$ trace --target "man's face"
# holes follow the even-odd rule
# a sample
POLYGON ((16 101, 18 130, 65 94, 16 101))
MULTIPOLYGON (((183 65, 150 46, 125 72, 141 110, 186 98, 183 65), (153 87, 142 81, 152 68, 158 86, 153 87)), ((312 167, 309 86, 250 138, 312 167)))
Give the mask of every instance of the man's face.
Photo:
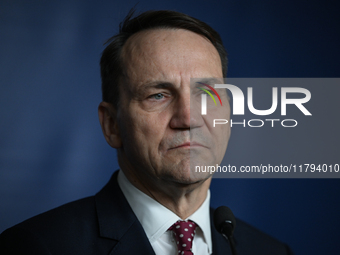
POLYGON ((123 66, 126 71, 120 85, 120 99, 117 117, 118 128, 122 146, 118 150, 119 163, 122 169, 141 180, 162 181, 188 184, 207 179, 208 175, 198 176, 192 175, 193 165, 215 165, 220 163, 224 155, 231 130, 225 125, 218 125, 221 127, 213 127, 213 118, 220 118, 229 119, 230 110, 225 90, 218 90, 223 102, 223 107, 219 105, 213 110, 208 108, 208 115, 201 116, 200 103, 202 91, 196 88, 196 84, 190 84, 190 78, 198 78, 213 77, 222 78, 222 69, 219 54, 213 45, 205 38, 192 32, 180 29, 159 29, 139 32, 127 40, 122 52, 123 66))

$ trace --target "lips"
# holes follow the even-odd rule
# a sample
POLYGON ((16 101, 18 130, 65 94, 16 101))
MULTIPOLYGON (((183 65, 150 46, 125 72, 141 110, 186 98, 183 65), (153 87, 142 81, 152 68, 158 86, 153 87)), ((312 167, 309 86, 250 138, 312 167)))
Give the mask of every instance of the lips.
POLYGON ((173 149, 182 148, 186 148, 201 147, 207 147, 197 142, 185 142, 181 144, 170 148, 170 150, 173 149))

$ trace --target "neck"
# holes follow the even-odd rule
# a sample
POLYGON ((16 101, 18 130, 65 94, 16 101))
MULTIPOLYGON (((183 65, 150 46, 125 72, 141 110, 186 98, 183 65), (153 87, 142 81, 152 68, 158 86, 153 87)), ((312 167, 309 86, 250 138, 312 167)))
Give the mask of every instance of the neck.
POLYGON ((173 181, 158 179, 156 181, 151 178, 146 178, 144 179, 130 172, 123 171, 130 183, 147 195, 161 204, 173 212, 177 215, 183 220, 187 218, 191 215, 202 205, 206 198, 209 187, 211 182, 211 178, 187 184, 180 183, 176 181, 173 181))

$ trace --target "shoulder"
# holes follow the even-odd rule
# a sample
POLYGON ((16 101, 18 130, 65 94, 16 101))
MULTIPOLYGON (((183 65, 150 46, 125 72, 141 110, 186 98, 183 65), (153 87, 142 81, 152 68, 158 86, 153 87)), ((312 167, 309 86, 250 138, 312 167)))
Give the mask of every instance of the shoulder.
MULTIPOLYGON (((98 227, 95 221, 95 202, 94 197, 89 197, 66 204, 33 217, 6 230, 0 236, 0 251, 12 251, 4 254, 21 254, 21 249, 24 249, 26 255, 31 248, 36 254, 49 254, 47 247, 54 249, 53 247, 59 245, 77 241, 75 237, 82 233, 82 238, 84 238, 84 233, 93 233, 98 227)), ((85 236, 85 238, 92 239, 89 235, 85 236)))
POLYGON ((95 200, 93 196, 81 199, 65 204, 53 209, 33 217, 13 227, 18 228, 31 229, 38 232, 54 232, 60 230, 66 229, 70 229, 70 226, 78 225, 82 225, 88 223, 90 218, 92 218, 95 213, 95 200))
POLYGON ((132 233, 137 233, 141 243, 147 240, 143 230, 120 189, 117 180, 117 171, 109 181, 96 195, 75 201, 61 206, 36 216, 10 228, 0 234, 0 254, 32 254, 36 255, 55 254, 109 254, 115 249, 119 251, 123 251, 137 249, 137 246, 132 246, 123 238, 132 233))
MULTIPOLYGON (((244 254, 261 255, 289 255, 293 254, 288 246, 271 236, 265 233, 245 222, 237 218, 236 219, 236 224, 234 232, 234 236, 235 246, 237 251, 240 255, 244 254)), ((211 227, 214 249, 219 254, 224 254, 230 251, 229 242, 218 232, 214 226, 214 214, 215 210, 211 208, 211 227)))
POLYGON ((101 254, 107 254, 118 242, 115 237, 124 230, 115 226, 121 226, 119 219, 123 217, 132 218, 131 222, 135 221, 122 193, 119 188, 116 180, 117 172, 116 172, 105 187, 95 195, 72 202, 66 204, 31 218, 4 231, 0 236, 0 254, 101 254))
POLYGON ((234 236, 237 249, 240 254, 270 254, 283 255, 292 254, 292 253, 288 246, 275 238, 261 231, 247 223, 239 219, 236 219, 236 227, 234 232, 234 236))

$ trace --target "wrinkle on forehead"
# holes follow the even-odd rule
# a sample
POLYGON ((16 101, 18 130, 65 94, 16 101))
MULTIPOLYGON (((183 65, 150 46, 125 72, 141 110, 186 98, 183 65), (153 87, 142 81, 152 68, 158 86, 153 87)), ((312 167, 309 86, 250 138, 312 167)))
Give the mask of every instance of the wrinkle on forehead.
POLYGON ((200 35, 193 32, 181 29, 153 29, 139 32, 131 36, 127 41, 123 48, 121 57, 125 71, 125 76, 136 86, 157 80, 167 80, 183 78, 188 79, 197 75, 204 76, 203 70, 207 69, 206 76, 210 76, 213 71, 216 77, 222 77, 222 67, 220 58, 216 49, 208 39, 200 35))

